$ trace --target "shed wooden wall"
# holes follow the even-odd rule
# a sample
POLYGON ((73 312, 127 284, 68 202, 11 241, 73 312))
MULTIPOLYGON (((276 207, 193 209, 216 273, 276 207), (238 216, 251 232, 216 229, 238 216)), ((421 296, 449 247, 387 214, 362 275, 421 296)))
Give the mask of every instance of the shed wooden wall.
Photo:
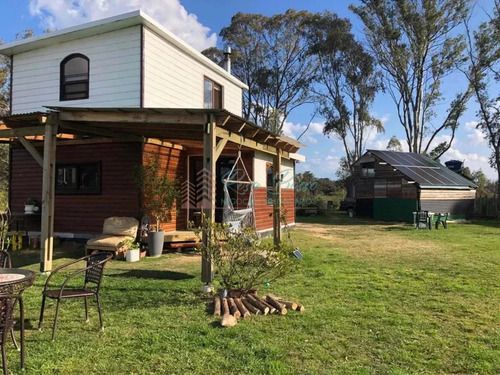
MULTIPOLYGON (((102 232, 102 226, 105 218, 112 216, 131 216, 140 219, 139 193, 133 182, 132 173, 133 168, 141 162, 141 143, 103 143, 67 146, 57 146, 57 162, 101 162, 101 181, 102 185, 101 194, 95 195, 55 195, 55 217, 54 228, 55 232, 65 233, 97 234, 102 232)), ((30 197, 35 198, 41 206, 42 176, 42 169, 24 148, 11 147, 11 169, 10 206, 13 212, 24 212, 24 201, 30 197)), ((29 230, 40 231, 40 222, 30 221, 29 230)))
POLYGON ((469 219, 474 217, 475 211, 475 199, 476 191, 472 189, 470 190, 434 189, 421 189, 420 196, 420 201, 421 209, 437 213, 450 213, 453 219, 469 219))
POLYGON ((140 83, 141 45, 141 37, 140 26, 134 26, 129 28, 96 35, 68 42, 52 45, 15 55, 13 67, 12 114, 46 110, 45 106, 98 107, 140 107, 141 87, 140 83), (80 53, 86 55, 90 61, 90 85, 88 99, 60 102, 60 63, 64 58, 73 53, 80 53))

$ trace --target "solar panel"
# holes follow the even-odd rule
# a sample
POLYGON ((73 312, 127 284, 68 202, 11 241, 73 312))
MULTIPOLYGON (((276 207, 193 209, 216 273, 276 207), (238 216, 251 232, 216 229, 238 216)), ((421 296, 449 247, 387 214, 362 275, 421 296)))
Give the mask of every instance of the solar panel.
POLYGON ((462 176, 444 166, 430 158, 424 155, 414 153, 410 153, 390 151, 368 150, 371 153, 392 166, 398 170, 408 178, 416 182, 422 186, 457 187, 476 187, 473 183, 462 176))

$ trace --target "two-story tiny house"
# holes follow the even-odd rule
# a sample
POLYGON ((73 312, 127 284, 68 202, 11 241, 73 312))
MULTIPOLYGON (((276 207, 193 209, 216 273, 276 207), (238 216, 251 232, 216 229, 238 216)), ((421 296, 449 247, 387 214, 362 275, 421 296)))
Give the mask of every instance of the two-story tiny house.
MULTIPOLYGON (((10 205, 13 212, 22 212, 25 200, 30 197, 42 203, 42 238, 44 230, 43 217, 54 225, 45 228, 67 237, 89 237, 101 231, 103 220, 111 216, 142 217, 141 194, 133 183, 132 170, 153 155, 160 158, 167 173, 178 180, 189 191, 204 170, 213 171, 216 188, 213 194, 217 208, 221 207, 220 192, 223 172, 232 168, 239 152, 255 188, 255 227, 263 232, 273 229, 273 204, 269 197, 274 174, 281 180, 279 189, 288 224, 294 224, 294 198, 293 181, 295 161, 302 158, 296 153, 301 145, 297 141, 271 133, 242 118, 242 94, 246 85, 172 34, 142 12, 138 11, 123 15, 62 30, 1 46, 0 53, 12 59, 11 115, 3 119, 8 129, 0 130, 0 137, 11 140, 11 168, 10 205)), ((177 208, 172 222, 163 224, 163 230, 186 230, 188 221, 195 220, 202 208, 194 192, 188 197, 189 205, 177 208)), ((39 231, 40 223, 33 223, 29 230, 39 231)))

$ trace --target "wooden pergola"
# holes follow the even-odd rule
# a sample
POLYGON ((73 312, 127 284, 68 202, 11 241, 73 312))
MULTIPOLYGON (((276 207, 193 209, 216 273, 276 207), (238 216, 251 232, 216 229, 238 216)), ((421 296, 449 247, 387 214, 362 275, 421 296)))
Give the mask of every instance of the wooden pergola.
MULTIPOLYGON (((57 146, 85 142, 89 143, 109 140, 122 141, 155 142, 159 144, 180 145, 191 147, 203 147, 203 162, 205 171, 203 184, 208 196, 203 207, 203 213, 213 221, 215 217, 215 163, 225 148, 235 146, 246 149, 259 151, 273 155, 273 169, 275 177, 274 185, 275 193, 273 221, 274 242, 278 244, 281 240, 280 208, 281 204, 280 179, 282 158, 288 159, 304 145, 295 140, 277 135, 225 110, 219 109, 177 109, 155 108, 87 108, 47 107, 50 111, 7 116, 2 119, 6 126, 0 129, 0 139, 9 142, 19 141, 43 169, 41 225, 41 249, 40 272, 50 272, 52 268, 54 225, 54 214, 56 155, 57 146), (32 143, 36 141, 43 141, 43 152, 41 155, 32 143)), ((209 283, 212 279, 212 263, 202 258, 202 281, 209 283)), ((208 239, 203 235, 202 242, 207 243, 208 239)))

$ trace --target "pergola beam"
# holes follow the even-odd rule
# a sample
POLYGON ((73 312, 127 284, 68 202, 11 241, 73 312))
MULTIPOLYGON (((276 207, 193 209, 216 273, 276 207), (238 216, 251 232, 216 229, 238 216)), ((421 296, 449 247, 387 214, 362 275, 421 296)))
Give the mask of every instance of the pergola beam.
POLYGON ((44 135, 45 133, 45 126, 33 126, 31 127, 26 127, 7 129, 0 130, 0 138, 15 138, 27 136, 35 136, 44 135))
POLYGON ((62 111, 60 114, 60 121, 67 121, 102 122, 129 123, 154 123, 177 124, 203 124, 205 120, 205 116, 202 114, 197 114, 177 115, 173 114, 151 113, 118 112, 92 111, 62 111))
POLYGON ((120 138, 126 140, 142 142, 143 137, 135 135, 128 133, 114 131, 106 129, 100 127, 96 127, 87 125, 83 125, 66 121, 59 121, 61 128, 83 133, 84 134, 90 134, 107 137, 114 138, 120 138))

